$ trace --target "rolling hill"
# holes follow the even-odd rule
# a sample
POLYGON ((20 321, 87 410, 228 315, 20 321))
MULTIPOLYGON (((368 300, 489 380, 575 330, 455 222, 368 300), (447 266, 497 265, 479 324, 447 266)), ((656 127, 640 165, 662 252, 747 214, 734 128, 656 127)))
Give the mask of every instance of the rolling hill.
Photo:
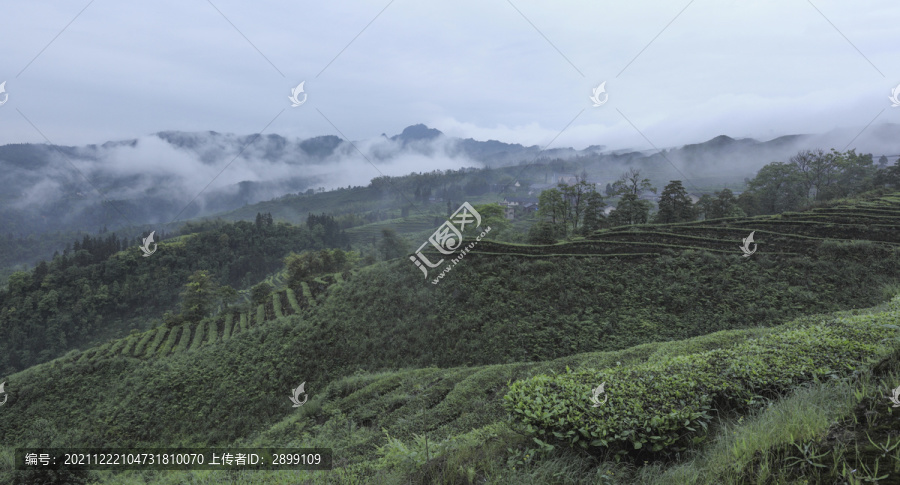
MULTIPOLYGON (((278 472, 253 476, 271 483, 295 483, 303 478, 316 483, 499 482, 517 479, 540 482, 543 473, 563 474, 562 482, 589 483, 607 470, 613 482, 630 481, 642 473, 670 474, 693 465, 665 452, 627 452, 619 465, 596 444, 588 444, 589 456, 570 450, 563 439, 538 435, 539 421, 524 422, 503 404, 529 390, 531 381, 572 388, 565 375, 587 375, 615 365, 652 373, 693 362, 707 362, 704 352, 724 349, 719 359, 748 352, 725 350, 757 341, 759 359, 783 359, 811 336, 831 332, 822 345, 866 344, 845 354, 810 350, 810 355, 842 355, 837 361, 786 362, 769 367, 778 386, 742 390, 718 383, 711 405, 742 423, 733 429, 752 434, 773 408, 759 408, 760 401, 786 407, 798 392, 836 393, 835 386, 857 389, 859 400, 835 410, 800 442, 757 439, 764 458, 792 463, 792 442, 809 453, 842 443, 822 440, 830 425, 853 416, 857 405, 875 404, 877 379, 896 370, 889 324, 897 324, 895 304, 866 311, 802 318, 882 304, 900 290, 900 193, 834 202, 805 212, 598 231, 583 239, 543 247, 483 241, 437 285, 431 285, 406 258, 296 279, 278 270, 267 281, 275 288, 260 305, 244 305, 199 321, 157 326, 22 370, 5 379, 9 400, 0 412, 5 478, 25 479, 29 474, 9 469, 14 446, 325 446, 334 449, 336 470, 312 473, 278 472), (287 398, 304 381, 311 401, 297 411, 287 398), (757 231, 758 251, 747 259, 737 247, 750 231, 757 231)), ((90 474, 105 481, 160 483, 170 480, 220 481, 223 472, 146 472, 118 475, 97 471, 90 474)), ((221 243, 215 229, 187 239, 160 242, 165 267, 221 243)), ((712 430, 709 443, 688 443, 682 453, 712 460, 723 439, 713 439, 732 422, 720 419, 702 422, 712 430)), ((741 455, 740 477, 763 473, 759 455, 741 455)), ((853 456, 841 451, 847 466, 875 466, 865 450, 853 456)), ((231 233, 233 237, 254 237, 250 227, 231 233)), ((789 472, 801 476, 811 472, 797 463, 789 472)), ((889 436, 888 428, 871 428, 878 439, 889 436)), ((870 427, 885 420, 882 405, 870 427)), ((577 384, 588 399, 591 385, 577 384)), ((239 482, 251 475, 228 475, 239 482)), ((699 367, 685 375, 704 375, 699 367)))

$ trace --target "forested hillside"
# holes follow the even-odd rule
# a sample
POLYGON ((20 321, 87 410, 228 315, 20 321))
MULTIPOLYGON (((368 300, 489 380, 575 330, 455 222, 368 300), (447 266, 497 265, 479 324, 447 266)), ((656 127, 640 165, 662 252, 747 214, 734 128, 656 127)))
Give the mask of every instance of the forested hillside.
MULTIPOLYGON (((815 212, 602 230, 581 241, 539 246, 482 242, 435 285, 405 258, 365 266, 351 253, 333 250, 290 254, 276 260, 274 254, 335 244, 310 235, 326 231, 271 223, 264 214, 254 223, 212 224, 203 231, 162 242, 153 258, 139 258, 137 249, 115 253, 102 263, 90 262, 90 251, 68 257, 54 262, 37 285, 32 274, 17 275, 15 288, 3 296, 6 319, 29 298, 37 311, 51 290, 77 287, 78 277, 118 283, 117 274, 136 289, 165 276, 159 292, 172 303, 185 294, 180 315, 167 317, 164 325, 11 374, 6 385, 10 397, 0 417, 4 445, 104 446, 193 444, 207 446, 247 443, 254 439, 273 444, 299 443, 278 422, 289 418, 291 429, 322 433, 320 443, 335 438, 338 428, 349 427, 344 442, 331 442, 343 471, 364 482, 373 478, 373 469, 356 470, 350 464, 371 459, 375 446, 381 446, 389 473, 426 473, 408 461, 432 468, 445 465, 407 456, 407 443, 431 432, 446 440, 437 451, 500 434, 521 445, 525 456, 495 448, 495 452, 530 464, 535 451, 500 428, 469 434, 470 428, 501 420, 497 407, 510 379, 525 378, 526 361, 590 362, 591 357, 572 357, 586 352, 617 351, 645 343, 683 339, 731 329, 752 329, 752 335, 801 315, 870 306, 885 301, 900 289, 900 197, 896 194, 853 201, 837 201, 815 212), (239 286, 249 271, 265 272, 285 265, 285 272, 251 289, 248 302, 223 311, 190 313, 208 281, 239 286), (299 382, 306 382, 312 401, 298 415, 287 398, 299 382), (759 250, 749 258, 741 257, 740 237, 759 227, 759 250), (486 380, 458 384, 464 376, 481 376, 478 366, 512 365, 486 380), (375 408, 362 395, 337 403, 363 390, 394 401, 375 408), (434 416, 389 415, 411 403, 434 416), (431 367, 446 369, 457 377, 440 380, 431 367), (365 374, 417 368, 377 379, 365 374), (59 396, 89 396, 58 406, 59 396), (417 384, 394 393, 412 375, 417 384), (851 241, 847 226, 852 219, 858 235, 851 241), (129 267, 147 280, 129 280, 129 267), (456 393, 452 405, 441 400, 456 393)), ((872 343, 871 356, 884 356, 887 349, 872 343)), ((497 473, 472 464, 475 476, 497 473)), ((38 339, 16 341, 42 348, 38 339)))
MULTIPOLYGON (((182 231, 184 235, 160 242, 157 254, 144 259, 137 245, 114 234, 97 237, 86 236, 48 263, 42 262, 29 272, 16 272, 11 275, 7 291, 0 291, 0 373, 7 374, 59 356, 71 349, 122 335, 131 330, 144 330, 162 318, 165 312, 176 308, 184 286, 193 272, 203 270, 211 273, 216 284, 237 289, 247 288, 281 267, 285 256, 292 251, 346 246, 346 237, 329 216, 311 216, 305 226, 274 224, 271 215, 261 213, 254 222, 188 224, 182 231)), ((226 291, 216 304, 224 306, 234 303, 234 296, 226 291)))

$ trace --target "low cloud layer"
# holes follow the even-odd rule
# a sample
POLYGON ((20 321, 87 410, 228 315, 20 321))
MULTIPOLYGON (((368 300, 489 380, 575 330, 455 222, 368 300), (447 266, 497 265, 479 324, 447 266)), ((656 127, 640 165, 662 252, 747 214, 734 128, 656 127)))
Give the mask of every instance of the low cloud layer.
MULTIPOLYGON (((0 161, 6 167, 8 175, 15 175, 20 191, 15 198, 15 206, 21 208, 46 205, 63 198, 87 201, 99 199, 97 188, 109 200, 139 200, 144 197, 166 198, 174 203, 186 204, 200 194, 196 202, 201 205, 212 195, 236 195, 250 182, 253 188, 243 196, 246 203, 253 203, 287 194, 322 188, 326 190, 349 186, 366 186, 374 177, 405 175, 414 172, 484 166, 462 155, 447 153, 452 144, 446 137, 407 146, 400 142, 380 137, 340 144, 327 156, 311 156, 301 146, 302 140, 273 136, 255 137, 213 133, 171 133, 147 136, 138 139, 64 150, 65 155, 55 150, 47 151, 47 162, 31 171, 23 161, 0 161)), ((33 149, 44 151, 39 145, 33 149)))

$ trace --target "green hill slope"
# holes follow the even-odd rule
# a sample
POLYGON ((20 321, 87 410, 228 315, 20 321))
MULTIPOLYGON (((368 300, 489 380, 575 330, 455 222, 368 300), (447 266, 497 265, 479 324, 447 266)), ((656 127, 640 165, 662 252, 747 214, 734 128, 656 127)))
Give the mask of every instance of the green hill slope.
MULTIPOLYGON (((542 483, 551 476, 563 474, 570 483, 595 483, 603 473, 610 483, 630 483, 638 473, 628 460, 593 459, 588 466, 581 454, 560 443, 552 449, 535 445, 509 418, 504 405, 510 382, 528 383, 536 379, 565 380, 584 372, 638 372, 646 368, 669 369, 688 359, 730 350, 742 355, 741 348, 802 333, 816 337, 827 327, 851 344, 869 346, 856 365, 818 368, 818 376, 839 379, 813 389, 819 394, 844 391, 831 407, 792 396, 795 392, 807 397, 814 391, 792 388, 770 394, 772 405, 759 407, 744 425, 714 419, 709 425, 709 446, 692 446, 704 468, 668 457, 640 455, 653 461, 654 482, 673 483, 689 474, 705 483, 732 483, 722 479, 770 474, 757 468, 762 451, 764 460, 778 460, 783 475, 797 455, 783 448, 791 444, 786 431, 768 439, 759 422, 787 419, 798 438, 832 450, 837 443, 824 441, 825 435, 847 426, 859 404, 872 406, 884 391, 871 375, 884 376, 886 367, 893 372, 887 380, 900 378, 896 341, 883 338, 896 337, 900 300, 897 296, 892 305, 861 311, 801 318, 789 324, 767 328, 725 331, 681 341, 645 344, 620 351, 578 354, 552 361, 449 368, 427 368, 357 374, 338 379, 325 386, 306 388, 313 398, 301 409, 290 409, 289 392, 261 397, 282 417, 266 426, 248 426, 217 437, 235 446, 261 446, 332 447, 337 469, 329 472, 253 472, 253 476, 227 475, 237 483, 372 483, 438 482, 443 483, 542 483), (734 446, 734 433, 754 440, 736 448, 739 467, 726 467, 723 446, 734 446), (818 420, 814 426, 794 422, 813 414, 818 420)), ((96 411, 79 418, 120 436, 120 441, 84 428, 73 434, 63 429, 54 417, 68 412, 29 406, 32 426, 16 445, 53 445, 110 446, 131 443, 126 423, 142 411, 174 398, 174 392, 199 391, 215 364, 195 368, 195 379, 161 387, 153 381, 168 381, 177 374, 188 371, 178 359, 171 359, 165 366, 154 366, 155 378, 144 377, 144 389, 154 402, 142 406, 137 396, 115 406, 120 412, 95 422, 114 405, 95 401, 96 411)), ((13 377, 18 401, 37 398, 31 392, 56 380, 70 392, 96 392, 104 381, 97 376, 77 387, 62 374, 80 370, 53 362, 39 367, 47 382, 33 369, 13 377)), ((227 477, 223 472, 165 472, 145 472, 122 483, 218 483, 227 477)), ((245 390, 232 389, 234 397, 223 392, 219 401, 224 413, 244 413, 239 403, 257 390, 242 367, 234 375, 244 377, 245 390)), ((146 421, 156 423, 142 432, 146 443, 198 445, 198 441, 159 441, 159 436, 170 435, 172 426, 160 421, 146 421)), ((108 380, 123 370, 134 376, 136 368, 107 360, 96 362, 92 374, 104 374, 108 380)), ((814 381, 816 373, 802 372, 803 360, 789 363, 780 372, 794 376, 792 386, 814 381)), ((842 452, 839 459, 852 467, 873 466, 874 454, 842 452)), ((105 381, 104 391, 121 392, 137 384, 131 376, 119 384, 105 381)), ((892 427, 882 427, 868 436, 879 443, 889 439, 892 427)), ((889 403, 874 406, 878 422, 890 419, 889 403)), ((200 412, 195 419, 209 426, 221 417, 200 412)), ((843 445, 856 444, 865 434, 858 429, 843 445)), ((113 472, 92 472, 104 483, 113 479, 113 472)), ((278 363, 268 367, 261 358, 255 366, 277 373, 278 363)), ((279 320, 271 330, 284 330, 292 322, 279 320)), ((812 471, 797 466, 790 473, 801 476, 812 471)), ((262 338, 253 330, 246 335, 252 342, 262 338)), ((8 467, 0 470, 5 479, 13 476, 8 467)), ((821 345, 815 337, 809 345, 821 345)), ((590 387, 585 383, 586 403, 590 387)))
POLYGON ((110 256, 102 259, 86 250, 59 256, 51 263, 39 265, 34 271, 13 273, 8 291, 0 291, 0 372, 9 373, 62 355, 66 352, 127 334, 132 329, 146 329, 160 320, 165 311, 174 310, 189 276, 195 270, 208 270, 216 281, 242 290, 283 268, 283 258, 290 252, 325 248, 329 242, 319 227, 293 226, 285 224, 236 222, 232 224, 211 223, 194 227, 195 232, 161 242, 153 257, 144 258, 136 246, 117 252, 114 245, 110 256))
MULTIPOLYGON (((604 231, 592 239, 551 246, 505 245, 484 241, 436 285, 424 279, 418 269, 405 259, 376 264, 345 275, 312 278, 295 288, 276 289, 282 318, 276 318, 275 296, 253 312, 228 313, 196 323, 138 334, 28 368, 5 379, 9 400, 0 413, 0 444, 8 447, 30 445, 83 446, 236 445, 258 439, 274 444, 306 430, 305 425, 285 425, 298 414, 286 397, 302 381, 313 399, 302 412, 323 428, 321 444, 342 435, 347 447, 336 461, 347 472, 367 479, 383 473, 373 469, 374 446, 385 446, 387 475, 424 473, 422 467, 493 473, 476 464, 422 461, 421 454, 406 456, 415 434, 435 440, 436 451, 488 440, 495 450, 531 442, 499 428, 481 429, 498 423, 507 382, 570 366, 601 368, 619 362, 643 362, 642 352, 686 347, 692 352, 740 342, 747 336, 765 336, 771 327, 801 315, 875 305, 896 292, 900 271, 900 231, 895 224, 877 228, 880 239, 848 241, 829 239, 826 226, 819 235, 792 238, 794 246, 780 252, 761 233, 758 253, 744 259, 737 248, 748 229, 780 219, 772 217, 704 222, 691 234, 689 225, 646 226, 630 231, 604 231), (642 255, 620 256, 605 251, 620 232, 626 247, 641 246, 642 255), (724 331, 729 333, 667 347, 661 343, 724 331), (682 238, 686 243, 655 242, 660 235, 682 238), (732 231, 723 236, 707 235, 702 231, 732 231), (603 358, 595 352, 620 352, 603 358)), ((840 209, 860 214, 873 209, 866 201, 840 209)), ((886 197, 874 202, 892 208, 898 200, 886 197)), ((269 280, 276 285, 286 279, 276 276, 269 280)))

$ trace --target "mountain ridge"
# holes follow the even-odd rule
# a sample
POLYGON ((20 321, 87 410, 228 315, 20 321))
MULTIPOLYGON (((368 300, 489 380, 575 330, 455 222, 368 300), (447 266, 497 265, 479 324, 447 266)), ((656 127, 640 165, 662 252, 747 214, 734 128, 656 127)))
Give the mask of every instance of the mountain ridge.
MULTIPOLYGON (((630 166, 660 167, 687 181, 726 180, 738 185, 757 168, 774 160, 785 161, 800 148, 813 148, 821 142, 815 135, 784 135, 765 141, 720 135, 705 141, 666 149, 661 152, 623 149, 606 150, 604 145, 592 145, 580 150, 570 147, 546 148, 499 141, 449 137, 438 129, 415 123, 394 136, 351 142, 333 134, 293 140, 278 134, 231 134, 215 132, 161 131, 149 136, 81 146, 50 146, 42 144, 9 144, 0 147, 0 230, 22 235, 50 230, 82 230, 86 228, 136 226, 167 222, 178 216, 182 220, 222 213, 288 195, 351 186, 365 186, 391 166, 391 175, 425 172, 447 166, 500 169, 555 160, 573 160, 609 179, 630 166)), ((872 127, 871 132, 900 140, 900 124, 872 127)), ((900 154, 900 141, 894 148, 900 154)))

